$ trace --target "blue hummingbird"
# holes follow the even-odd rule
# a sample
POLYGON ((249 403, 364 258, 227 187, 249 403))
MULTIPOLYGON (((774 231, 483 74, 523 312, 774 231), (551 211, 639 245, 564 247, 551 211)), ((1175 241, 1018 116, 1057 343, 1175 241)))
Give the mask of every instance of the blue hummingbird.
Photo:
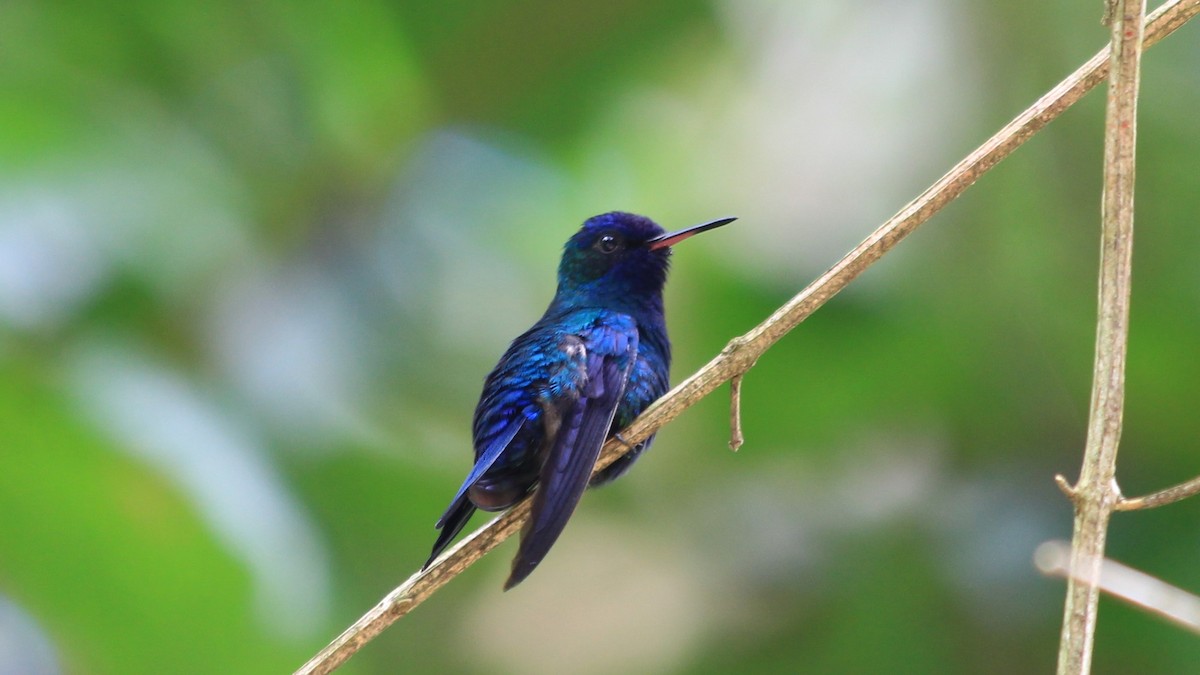
POLYGON ((435 527, 441 530, 425 567, 429 566, 455 537, 477 509, 494 512, 508 508, 534 490, 530 519, 526 522, 505 591, 521 582, 537 567, 561 533, 587 486, 607 483, 625 472, 654 439, 650 436, 593 478, 589 478, 603 444, 669 389, 670 345, 665 324, 662 293, 673 245, 696 234, 725 225, 736 218, 724 218, 668 233, 647 217, 615 211, 590 218, 566 244, 558 271, 558 290, 541 319, 513 341, 486 380, 473 420, 475 464, 435 527))

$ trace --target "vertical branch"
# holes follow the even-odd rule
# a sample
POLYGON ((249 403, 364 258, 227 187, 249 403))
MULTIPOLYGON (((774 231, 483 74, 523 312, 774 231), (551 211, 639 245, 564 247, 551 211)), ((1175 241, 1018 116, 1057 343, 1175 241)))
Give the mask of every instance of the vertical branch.
POLYGON ((1085 454, 1078 483, 1066 489, 1074 504, 1075 512, 1071 564, 1074 575, 1069 579, 1058 663, 1058 675, 1083 675, 1090 671, 1099 595, 1096 582, 1103 561, 1108 520, 1121 497, 1114 476, 1122 422, 1130 292, 1137 100, 1145 0, 1110 0, 1111 40, 1109 88, 1106 117, 1099 301, 1094 375, 1085 454))

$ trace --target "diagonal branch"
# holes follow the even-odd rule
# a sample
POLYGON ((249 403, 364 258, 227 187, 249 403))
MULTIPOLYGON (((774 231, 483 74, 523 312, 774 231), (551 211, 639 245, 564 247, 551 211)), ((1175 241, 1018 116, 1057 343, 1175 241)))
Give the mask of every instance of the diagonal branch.
POLYGON ((1200 634, 1200 597, 1176 587, 1150 575, 1107 558, 1102 559, 1098 567, 1099 575, 1094 577, 1083 576, 1092 572, 1092 567, 1082 571, 1071 568, 1071 547, 1066 542, 1050 541, 1039 545, 1034 554, 1035 564, 1043 574, 1074 579, 1083 583, 1096 584, 1105 592, 1115 597, 1166 619, 1196 634, 1200 634))
MULTIPOLYGON (((918 227, 962 193, 979 178, 1102 81, 1108 73, 1108 50, 1104 49, 1029 107, 871 234, 842 259, 750 332, 732 340, 716 357, 649 407, 621 435, 623 440, 610 439, 603 448, 596 470, 602 469, 725 382, 748 371, 758 357, 918 227)), ((295 675, 319 675, 331 672, 382 631, 519 529, 529 514, 528 499, 469 535, 439 558, 429 569, 411 576, 297 671, 295 675)), ((1146 45, 1155 44, 1200 11, 1200 0, 1170 0, 1148 18, 1146 45)))

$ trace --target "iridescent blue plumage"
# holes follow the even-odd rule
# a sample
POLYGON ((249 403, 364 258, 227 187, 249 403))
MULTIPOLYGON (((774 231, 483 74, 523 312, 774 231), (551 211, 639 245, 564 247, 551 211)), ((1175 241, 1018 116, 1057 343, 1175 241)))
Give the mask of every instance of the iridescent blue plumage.
POLYGON ((670 352, 663 311, 662 293, 672 245, 694 234, 731 222, 730 217, 668 234, 648 218, 616 211, 591 218, 566 244, 558 273, 558 291, 541 319, 511 344, 487 379, 474 418, 475 465, 437 525, 441 531, 426 566, 451 542, 477 508, 494 512, 510 507, 536 487, 531 511, 506 589, 522 581, 539 563, 560 534, 587 486, 604 483, 621 475, 652 442, 652 436, 590 480, 591 471, 605 439, 627 425, 668 388, 670 352))

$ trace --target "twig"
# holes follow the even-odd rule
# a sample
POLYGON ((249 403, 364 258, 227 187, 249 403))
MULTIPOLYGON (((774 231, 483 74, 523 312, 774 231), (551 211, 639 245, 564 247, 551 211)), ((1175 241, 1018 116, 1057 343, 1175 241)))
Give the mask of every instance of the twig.
POLYGON ((1195 495, 1200 494, 1200 476, 1189 481, 1145 496, 1133 498, 1122 498, 1115 505, 1115 511, 1132 511, 1153 508, 1173 503, 1195 495))
POLYGON ((1085 584, 1097 584, 1102 591, 1162 617, 1190 631, 1200 634, 1200 597, 1140 571, 1107 558, 1100 560, 1098 576, 1087 576, 1094 567, 1089 565, 1084 571, 1071 568, 1071 548, 1066 542, 1052 541, 1044 543, 1037 548, 1034 555, 1035 564, 1042 573, 1076 580, 1085 584))
MULTIPOLYGON (((749 333, 731 341, 720 354, 649 407, 621 434, 624 440, 611 439, 604 445, 596 469, 600 470, 735 375, 744 374, 766 350, 848 284, 887 251, 969 187, 975 181, 1104 79, 1108 68, 1107 49, 1092 58, 980 146, 838 262, 749 333)), ((422 573, 412 576, 298 670, 295 675, 321 675, 331 672, 367 642, 517 530, 528 514, 528 502, 523 502, 462 540, 422 573)), ((1146 35, 1147 46, 1162 39, 1200 11, 1200 0, 1170 0, 1151 16, 1146 35)))
POLYGON ((1100 568, 1104 555, 1108 521, 1121 495, 1115 482, 1116 458, 1121 434, 1131 281, 1137 100, 1144 25, 1145 0, 1118 0, 1111 16, 1111 44, 1109 90, 1106 119, 1099 294, 1096 347, 1088 431, 1080 477, 1073 489, 1075 513, 1069 576, 1058 662, 1058 675, 1086 675, 1090 670, 1098 605, 1100 568))
POLYGON ((1063 475, 1057 474, 1054 478, 1056 484, 1063 493, 1074 503, 1077 499, 1077 494, 1075 489, 1063 475))
POLYGON ((741 424, 741 385, 744 374, 737 374, 732 377, 730 381, 731 393, 731 439, 729 445, 731 450, 735 452, 744 444, 744 437, 741 424))

